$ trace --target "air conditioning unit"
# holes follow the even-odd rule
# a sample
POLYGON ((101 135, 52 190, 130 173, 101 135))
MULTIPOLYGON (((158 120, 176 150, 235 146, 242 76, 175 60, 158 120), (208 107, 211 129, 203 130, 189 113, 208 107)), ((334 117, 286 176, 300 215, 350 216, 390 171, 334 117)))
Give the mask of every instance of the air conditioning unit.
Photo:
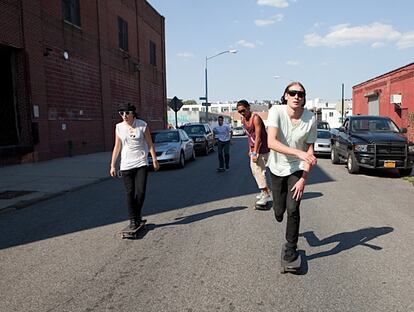
POLYGON ((390 97, 390 102, 391 104, 395 104, 401 106, 402 100, 402 95, 400 94, 392 94, 390 97))

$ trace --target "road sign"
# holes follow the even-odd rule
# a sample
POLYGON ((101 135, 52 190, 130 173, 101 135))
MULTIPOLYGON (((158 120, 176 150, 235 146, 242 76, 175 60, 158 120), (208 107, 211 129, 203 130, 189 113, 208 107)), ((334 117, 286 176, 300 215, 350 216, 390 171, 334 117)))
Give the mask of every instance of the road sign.
POLYGON ((170 100, 170 102, 168 104, 169 107, 176 112, 180 110, 180 109, 183 105, 183 102, 175 96, 170 100))
POLYGON ((204 102, 203 101, 202 106, 211 106, 211 103, 208 103, 204 102))
POLYGON ((206 98, 207 97, 199 97, 199 100, 204 100, 205 102, 206 98))

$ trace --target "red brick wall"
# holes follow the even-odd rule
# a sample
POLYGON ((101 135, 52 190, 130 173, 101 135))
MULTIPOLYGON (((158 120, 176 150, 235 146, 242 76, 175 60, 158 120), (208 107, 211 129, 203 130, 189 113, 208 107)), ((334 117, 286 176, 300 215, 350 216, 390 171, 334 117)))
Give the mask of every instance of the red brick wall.
POLYGON ((407 136, 410 141, 414 141, 414 63, 413 63, 360 84, 353 87, 353 114, 368 114, 368 99, 365 95, 376 91, 379 95, 379 114, 383 116, 388 116, 400 127, 405 127, 408 131, 407 136), (398 107, 390 102, 390 96, 393 94, 402 94, 401 110, 398 107))
POLYGON ((114 0, 80 1, 80 28, 63 21, 61 13, 61 1, 51 0, 25 1, 0 1, 0 43, 22 48, 21 59, 25 84, 23 100, 25 113, 28 117, 25 125, 26 133, 30 134, 31 122, 37 123, 39 127, 40 144, 36 144, 32 159, 41 160, 64 156, 112 150, 114 135, 114 124, 120 121, 116 111, 119 105, 130 102, 137 106, 139 116, 148 122, 152 130, 164 128, 166 124, 165 40, 164 19, 144 0, 114 0), (128 23, 129 52, 125 52, 118 49, 118 15, 128 23), (149 39, 157 44, 157 68, 149 65, 149 39), (31 116, 34 105, 39 107, 40 114, 38 118, 31 116), (69 57, 68 61, 63 58, 63 51, 68 51, 69 57))

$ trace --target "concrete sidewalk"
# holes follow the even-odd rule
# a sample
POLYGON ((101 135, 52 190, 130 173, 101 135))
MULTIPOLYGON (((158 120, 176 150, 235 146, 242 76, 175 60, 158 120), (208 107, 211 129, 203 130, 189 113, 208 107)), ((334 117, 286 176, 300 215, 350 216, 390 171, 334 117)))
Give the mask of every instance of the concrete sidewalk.
POLYGON ((39 201, 47 199, 82 187, 87 185, 111 178, 109 175, 111 152, 99 153, 79 156, 60 158, 47 161, 10 166, 0 167, 0 213, 25 207, 39 201))

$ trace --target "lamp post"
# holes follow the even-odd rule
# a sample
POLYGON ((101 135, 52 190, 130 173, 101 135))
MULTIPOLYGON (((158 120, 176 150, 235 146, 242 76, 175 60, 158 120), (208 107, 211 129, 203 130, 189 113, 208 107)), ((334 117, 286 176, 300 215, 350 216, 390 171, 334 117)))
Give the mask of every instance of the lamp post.
POLYGON ((208 64, 208 60, 209 60, 220 55, 228 53, 237 53, 237 50, 226 50, 212 56, 208 57, 206 57, 205 66, 205 98, 206 116, 206 121, 208 124, 208 108, 209 104, 208 99, 208 76, 207 72, 209 71, 207 70, 208 64))

